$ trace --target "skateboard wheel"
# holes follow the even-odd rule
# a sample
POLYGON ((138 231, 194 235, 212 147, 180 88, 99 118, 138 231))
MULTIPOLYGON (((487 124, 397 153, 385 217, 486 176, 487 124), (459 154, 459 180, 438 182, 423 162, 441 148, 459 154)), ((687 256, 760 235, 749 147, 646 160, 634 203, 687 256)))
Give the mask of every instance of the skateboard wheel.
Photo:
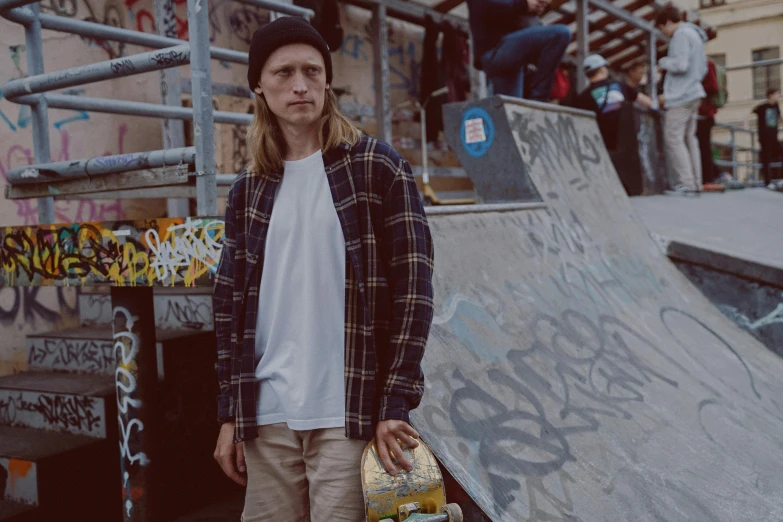
POLYGON ((444 505, 441 511, 447 514, 449 522, 463 522, 463 514, 461 509, 459 505, 454 503, 451 503, 444 505))

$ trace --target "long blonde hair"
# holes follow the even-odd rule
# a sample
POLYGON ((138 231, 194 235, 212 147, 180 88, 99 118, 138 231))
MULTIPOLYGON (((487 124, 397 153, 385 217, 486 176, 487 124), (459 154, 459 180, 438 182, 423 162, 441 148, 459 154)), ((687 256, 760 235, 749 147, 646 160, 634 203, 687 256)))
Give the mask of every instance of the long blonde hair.
MULTIPOLYGON (((262 174, 269 174, 282 171, 283 167, 283 159, 287 149, 287 145, 281 131, 277 119, 272 112, 263 96, 256 94, 255 99, 255 108, 253 121, 247 133, 247 142, 252 151, 251 164, 251 171, 262 174)), ((321 150, 325 151, 344 143, 353 146, 361 139, 361 132, 345 117, 340 113, 337 98, 332 89, 326 89, 323 112, 319 124, 319 137, 321 150)))

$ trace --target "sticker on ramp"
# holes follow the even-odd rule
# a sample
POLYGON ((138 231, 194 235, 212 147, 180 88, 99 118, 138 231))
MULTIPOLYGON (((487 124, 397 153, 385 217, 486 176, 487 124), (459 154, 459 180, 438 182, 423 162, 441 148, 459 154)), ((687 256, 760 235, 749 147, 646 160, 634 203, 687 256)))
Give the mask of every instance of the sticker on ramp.
POLYGON ((460 134, 463 147, 472 157, 477 158, 486 154, 491 146, 494 138, 494 124, 489 114, 482 108, 475 107, 468 110, 463 114, 460 134))

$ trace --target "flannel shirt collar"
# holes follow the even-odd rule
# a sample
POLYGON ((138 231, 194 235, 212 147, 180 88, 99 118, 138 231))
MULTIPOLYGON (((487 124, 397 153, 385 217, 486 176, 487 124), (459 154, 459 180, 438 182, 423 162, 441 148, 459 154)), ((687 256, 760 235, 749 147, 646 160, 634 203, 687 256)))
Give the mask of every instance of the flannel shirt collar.
MULTIPOLYGON (((350 151, 352 147, 347 143, 343 142, 334 147, 322 153, 324 160, 324 164, 328 167, 338 160, 339 160, 339 152, 346 152, 350 151)), ((284 171, 280 170, 265 174, 261 174, 261 176, 276 182, 282 178, 283 172, 284 171)))

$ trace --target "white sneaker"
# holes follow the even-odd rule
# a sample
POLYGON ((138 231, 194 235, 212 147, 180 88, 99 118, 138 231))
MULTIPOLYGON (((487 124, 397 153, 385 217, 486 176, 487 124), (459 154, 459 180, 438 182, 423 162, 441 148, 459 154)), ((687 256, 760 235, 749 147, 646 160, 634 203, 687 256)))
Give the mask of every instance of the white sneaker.
POLYGON ((684 185, 679 185, 670 190, 665 190, 663 194, 678 196, 690 196, 694 194, 694 192, 688 189, 684 185))

